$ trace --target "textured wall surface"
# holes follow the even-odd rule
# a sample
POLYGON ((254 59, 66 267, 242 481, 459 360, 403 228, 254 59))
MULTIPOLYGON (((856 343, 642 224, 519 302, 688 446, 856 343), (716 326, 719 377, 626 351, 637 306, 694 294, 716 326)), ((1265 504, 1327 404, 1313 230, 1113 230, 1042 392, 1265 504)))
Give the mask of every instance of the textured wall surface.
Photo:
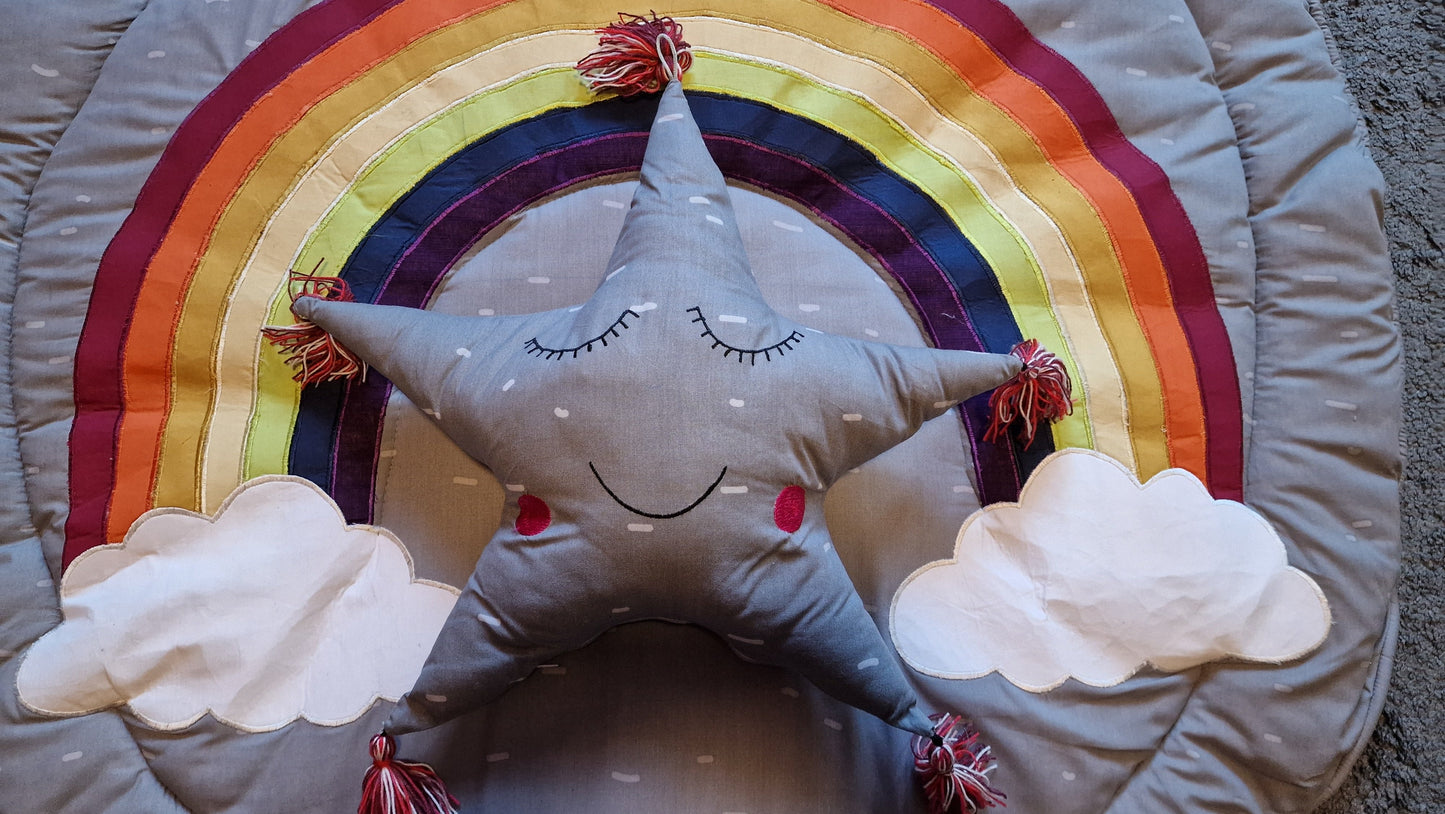
POLYGON ((1369 127, 1372 152, 1389 185, 1386 219, 1397 286, 1396 314, 1405 338, 1405 423, 1402 440, 1406 458, 1403 491, 1403 569, 1399 589, 1401 624, 1391 685, 1377 730, 1350 777, 1320 811, 1324 814, 1381 814, 1399 812, 1445 812, 1445 609, 1445 439, 1445 310, 1445 116, 1445 3, 1414 0, 1323 0, 1324 21, 1335 37, 1340 62, 1369 127))

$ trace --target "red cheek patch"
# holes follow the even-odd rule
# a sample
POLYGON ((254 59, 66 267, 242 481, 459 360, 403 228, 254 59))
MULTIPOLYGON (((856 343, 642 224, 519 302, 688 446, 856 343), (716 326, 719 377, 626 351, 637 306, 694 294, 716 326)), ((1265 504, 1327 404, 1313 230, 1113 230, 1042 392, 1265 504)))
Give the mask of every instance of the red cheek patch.
POLYGON ((801 486, 793 485, 782 489, 775 502, 773 516, 778 528, 790 534, 797 531, 802 523, 805 507, 805 493, 801 486))
POLYGON ((544 501, 531 495, 524 494, 518 500, 519 513, 515 525, 516 532, 523 536, 533 536, 542 532, 550 525, 552 519, 549 507, 544 501))

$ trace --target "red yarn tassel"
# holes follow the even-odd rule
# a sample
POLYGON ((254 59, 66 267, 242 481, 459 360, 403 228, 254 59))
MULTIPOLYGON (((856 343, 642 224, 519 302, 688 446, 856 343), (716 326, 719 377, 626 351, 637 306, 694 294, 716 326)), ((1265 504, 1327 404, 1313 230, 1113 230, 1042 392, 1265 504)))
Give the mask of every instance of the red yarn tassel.
MULTIPOLYGON (((281 350, 288 365, 295 370, 293 378, 304 386, 330 380, 364 377, 366 366, 358 357, 338 342, 319 326, 307 320, 300 318, 296 325, 282 327, 269 326, 262 329, 263 335, 281 350)), ((321 267, 319 262, 310 274, 301 274, 293 270, 289 282, 292 304, 302 297, 317 297, 331 301, 353 302, 355 298, 345 280, 335 277, 318 277, 315 272, 321 267)))
POLYGON ((994 767, 994 759, 989 746, 978 744, 979 734, 957 714, 936 714, 929 717, 936 723, 931 737, 915 736, 912 743, 916 774, 921 778, 931 814, 946 814, 952 811, 973 813, 982 808, 1005 806, 1005 795, 990 784, 987 775, 994 767))
POLYGON ((690 45, 683 39, 681 26, 669 17, 658 18, 654 11, 650 19, 638 15, 620 14, 618 22, 597 30, 600 37, 600 47, 578 62, 576 66, 584 81, 593 92, 612 90, 623 96, 659 92, 670 80, 680 77, 692 64, 690 45))
POLYGON ((441 780, 431 768, 424 764, 395 759, 395 742, 391 736, 381 733, 371 739, 370 748, 373 764, 364 778, 362 797, 357 814, 458 814, 459 802, 449 794, 441 780))
POLYGON ((1019 433, 1027 449, 1032 444, 1040 426, 1056 421, 1072 413, 1072 386, 1070 377, 1061 360, 1053 353, 1045 349, 1033 338, 1016 344, 1010 352, 1025 363, 1021 372, 994 390, 989 401, 992 418, 984 439, 990 442, 1005 437, 1012 423, 1020 422, 1019 433))

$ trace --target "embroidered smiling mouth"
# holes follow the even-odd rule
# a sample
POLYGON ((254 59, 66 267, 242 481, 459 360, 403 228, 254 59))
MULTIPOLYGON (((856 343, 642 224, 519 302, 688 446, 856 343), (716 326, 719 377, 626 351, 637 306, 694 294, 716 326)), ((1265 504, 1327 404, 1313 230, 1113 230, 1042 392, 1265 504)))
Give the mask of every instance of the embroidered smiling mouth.
POLYGON ((601 486, 613 500, 628 511, 641 516, 653 519, 668 519, 677 517, 690 511, 695 508, 712 493, 721 482, 727 471, 726 465, 717 477, 697 499, 683 509, 669 513, 655 513, 644 511, 633 506, 620 498, 604 481, 594 464, 589 462, 589 468, 601 486))

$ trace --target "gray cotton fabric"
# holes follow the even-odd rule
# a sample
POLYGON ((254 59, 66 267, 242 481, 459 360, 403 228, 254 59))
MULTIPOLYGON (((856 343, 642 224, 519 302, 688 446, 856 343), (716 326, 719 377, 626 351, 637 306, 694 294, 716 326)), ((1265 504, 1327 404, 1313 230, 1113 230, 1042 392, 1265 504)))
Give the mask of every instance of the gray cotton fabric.
POLYGON ((823 334, 783 318, 766 305, 750 269, 723 178, 708 153, 677 81, 662 92, 635 196, 598 291, 582 307, 515 317, 460 316, 303 297, 293 308, 375 368, 433 417, 458 445, 514 489, 497 535, 484 551, 413 690, 385 728, 396 735, 433 726, 492 700, 543 662, 581 646, 618 623, 657 618, 701 624, 750 660, 790 667, 839 699, 921 736, 931 727, 837 557, 823 521, 823 493, 845 473, 914 434, 923 422, 1003 382, 1022 368, 1014 356, 890 346, 823 334))
MULTIPOLYGON (((922 710, 960 710, 976 720, 1001 759, 995 779, 1016 812, 1307 812, 1329 793, 1372 728, 1388 677, 1398 545, 1399 349, 1380 222, 1380 183, 1324 37, 1303 1, 1161 0, 1092 6, 1032 0, 1009 4, 1037 38, 1075 65, 1104 98, 1126 138, 1164 169, 1204 248, 1238 368, 1246 418, 1246 501, 1280 530, 1292 563, 1314 577, 1329 598, 1335 627, 1318 653, 1284 666, 1213 664, 1174 675, 1147 671, 1111 689, 1069 683, 1046 694, 1025 693, 997 676, 953 682, 900 671, 922 710)), ((336 811, 355 808, 368 740, 394 713, 388 701, 339 728, 298 722, 271 733, 244 733, 208 717, 178 732, 151 731, 122 708, 68 719, 37 716, 15 698, 14 673, 29 644, 60 620, 55 590, 66 515, 72 359, 99 259, 177 125, 252 49, 310 4, 291 0, 157 0, 53 5, 0 2, 0 186, 0 313, 3 317, 0 433, 0 812, 336 811)), ((661 580, 631 565, 637 600, 576 599, 565 607, 587 624, 568 625, 567 654, 531 653, 498 675, 525 678, 476 711, 400 739, 403 756, 432 762, 470 811, 922 812, 904 733, 875 716, 897 717, 898 690, 827 686, 834 694, 868 696, 866 713, 827 695, 762 634, 725 625, 738 614, 714 612, 702 627, 646 618, 694 616, 645 596, 661 580)), ((799 331, 805 337, 779 362, 742 363, 703 342, 676 344, 694 381, 647 392, 675 418, 707 414, 692 399, 737 399, 783 423, 797 414, 749 387, 742 373, 769 372, 832 335, 923 348, 913 315, 872 261, 827 224, 757 191, 733 186, 731 216, 713 189, 710 211, 738 229, 766 306, 794 320, 764 321, 695 294, 712 330, 735 348, 758 349, 799 331), (778 220, 800 229, 801 243, 772 240, 778 220)), ((921 564, 948 556, 957 528, 977 505, 957 418, 944 415, 872 461, 826 460, 797 482, 808 492, 799 539, 819 549, 831 540, 837 560, 812 557, 854 632, 841 646, 856 668, 882 642, 879 668, 898 663, 881 630, 896 586, 921 564)), ((530 207, 490 234, 443 280, 428 309, 446 315, 503 314, 518 347, 573 348, 602 335, 629 307, 657 302, 590 356, 658 346, 639 332, 664 329, 662 296, 616 287, 617 301, 593 297, 623 223, 635 178, 606 178, 530 207), (538 311, 568 327, 532 328, 538 311)), ((520 495, 536 494, 554 514, 550 533, 574 532, 581 522, 532 480, 486 470, 442 430, 462 413, 396 392, 386 412, 374 517, 411 547, 419 576, 462 586, 480 559, 496 558, 490 529, 514 529, 520 495)), ((661 439, 630 428, 641 419, 632 392, 605 397, 624 432, 608 442, 648 451, 616 479, 595 457, 574 461, 567 483, 599 490, 588 460, 623 502, 658 515, 686 506, 729 469, 698 509, 670 520, 638 516, 604 496, 608 522, 650 524, 655 542, 670 521, 778 533, 771 513, 778 492, 728 480, 743 468, 663 467, 661 439), (705 515, 725 497, 749 504, 734 516, 705 515)), ((413 725, 450 715, 452 692, 433 688, 395 714, 413 725)), ((580 428, 589 404, 538 401, 532 418, 580 428)), ((483 356, 458 336, 447 337, 439 364, 483 356)), ((458 613, 499 619, 487 584, 458 613)), ((718 430, 710 424, 667 443, 700 443, 718 430)), ((872 416, 873 410, 830 402, 833 412, 872 416)), ((575 429, 578 449, 604 443, 575 429)), ((516 362, 566 364, 522 352, 516 362)), ((763 590, 783 606, 801 598, 763 590)))
MULTIPOLYGON (((30 411, 11 385, 18 377, 15 348, 27 346, 26 325, 32 334, 44 329, 37 315, 15 318, 26 235, 32 233, 34 208, 44 200, 39 178, 77 112, 86 102, 115 43, 141 8, 140 2, 99 2, 85 6, 63 5, 37 15, 30 3, 1 3, 4 93, 0 93, 0 310, 7 325, 0 338, 0 568, 0 687, 0 750, 6 766, 0 773, 0 811, 135 810, 166 812, 181 810, 149 770, 118 716, 104 715, 80 719, 42 720, 22 708, 14 693, 17 654, 59 621, 53 571, 42 554, 41 539, 46 520, 44 489, 35 487, 48 473, 21 452, 21 433, 38 431, 53 415, 30 411), (53 782, 36 782, 37 771, 53 782)), ((63 359, 64 334, 57 330, 42 353, 63 359)), ((56 394, 64 399, 66 389, 57 383, 56 394)))

